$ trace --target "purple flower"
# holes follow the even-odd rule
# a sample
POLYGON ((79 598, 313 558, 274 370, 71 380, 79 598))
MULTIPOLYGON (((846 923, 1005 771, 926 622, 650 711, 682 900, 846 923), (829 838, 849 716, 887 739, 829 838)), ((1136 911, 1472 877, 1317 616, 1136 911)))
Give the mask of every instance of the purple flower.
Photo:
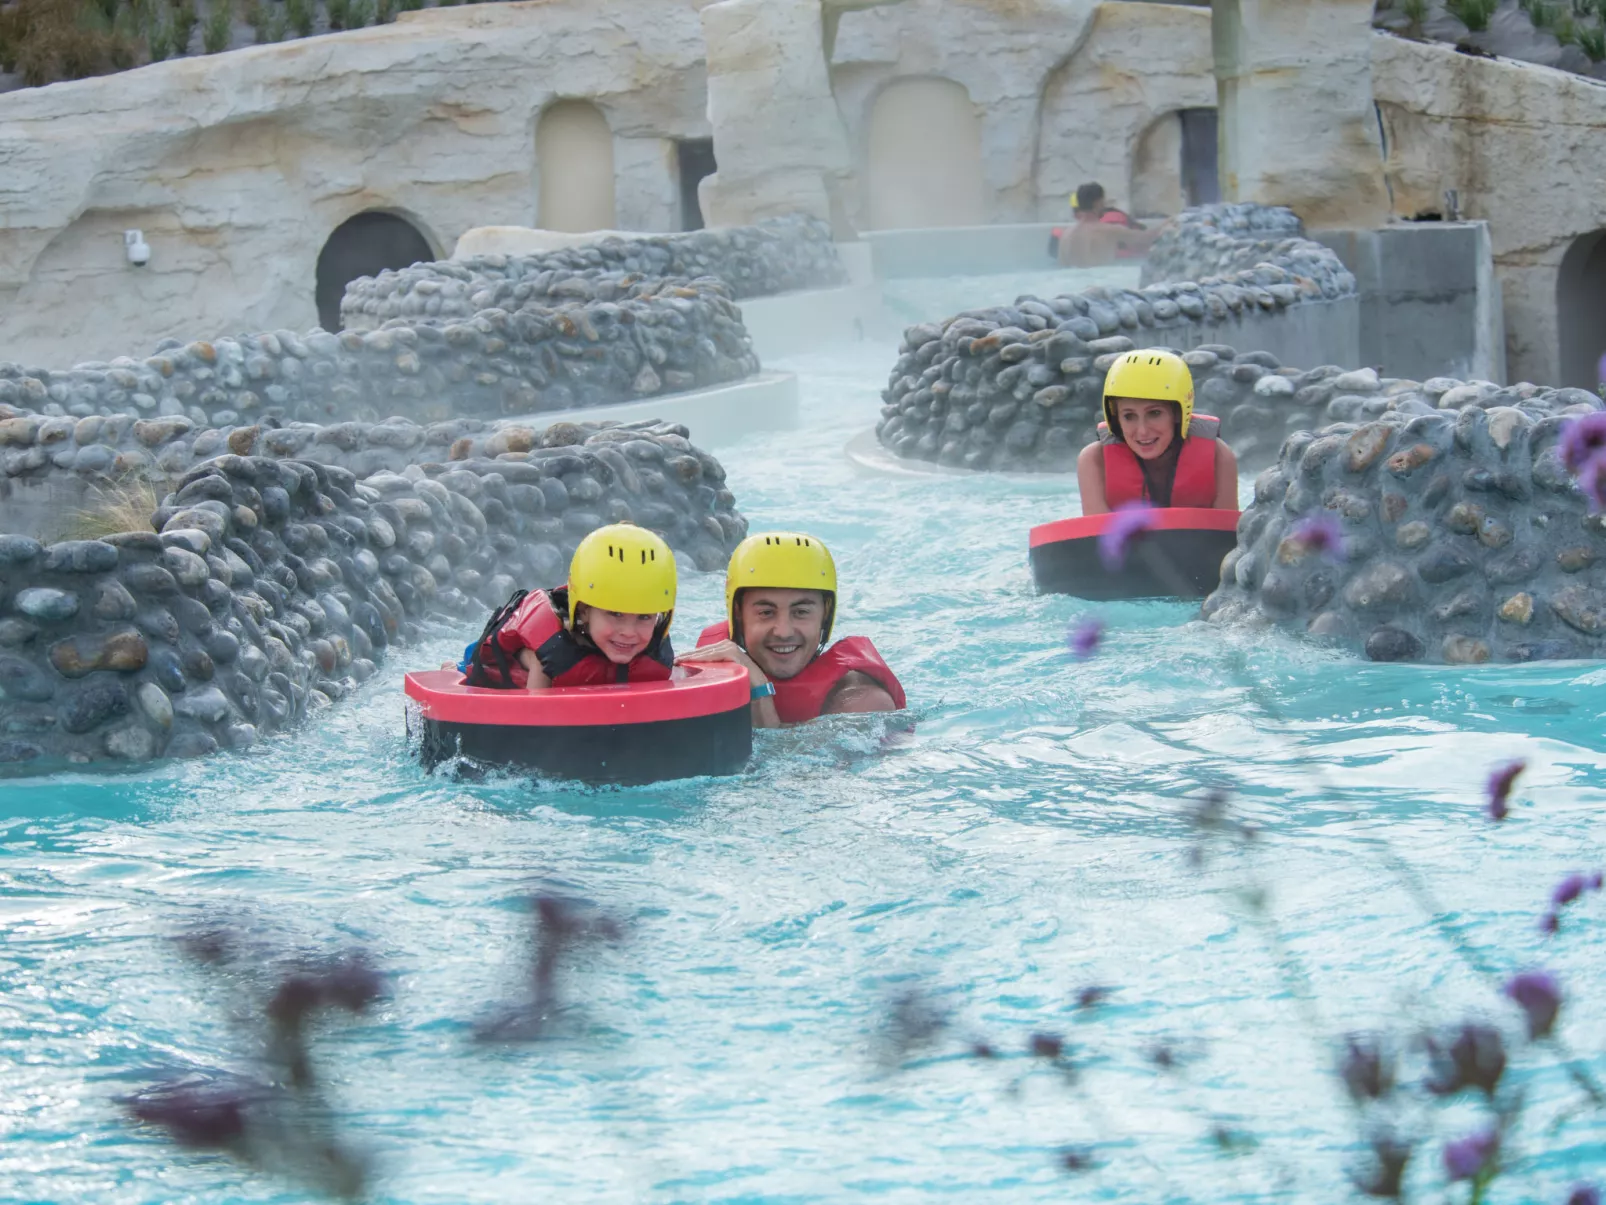
POLYGON ((1599 452, 1606 448, 1606 411, 1597 411, 1581 417, 1566 424, 1562 430, 1559 448, 1561 459, 1568 470, 1576 473, 1599 452))
POLYGON ((1586 460, 1575 474, 1580 488, 1591 501, 1597 511, 1606 509, 1606 452, 1597 452, 1586 460))
POLYGON ((1543 933, 1554 934, 1559 931, 1559 915, 1553 911, 1542 915, 1538 926, 1543 933))
POLYGON ((1352 1098, 1358 1103, 1382 1098, 1392 1090, 1394 1083, 1393 1057, 1376 1038, 1352 1035, 1346 1038, 1347 1049, 1340 1065, 1340 1074, 1352 1098))
POLYGON ((1576 900, 1589 890, 1600 891, 1603 883, 1602 872, 1597 871, 1591 874, 1576 872, 1569 874, 1557 885, 1552 894, 1552 903, 1558 908, 1576 900))
POLYGON ((1593 1185, 1580 1183, 1574 1186, 1567 1200, 1566 1205, 1601 1205, 1602 1197, 1600 1190, 1593 1185))
POLYGON ((1503 993, 1521 1008, 1526 1016, 1530 1038, 1536 1040, 1550 1035, 1557 1018, 1562 1001, 1561 991, 1555 978, 1547 972, 1536 971, 1522 973, 1512 977, 1504 986, 1503 993))
POLYGON ((1075 656, 1079 659, 1086 659, 1092 656, 1100 644, 1105 627, 1104 622, 1096 617, 1085 617, 1073 626, 1068 636, 1068 645, 1075 656))
POLYGON ((1445 1144, 1443 1151, 1443 1160, 1447 1176, 1452 1182, 1477 1178, 1485 1175, 1492 1170, 1499 1151, 1500 1141, 1498 1132, 1488 1131, 1445 1144))
POLYGON ((1469 1023, 1462 1026, 1447 1049, 1441 1047, 1436 1039, 1430 1037, 1424 1042, 1433 1070, 1433 1078, 1426 1083, 1428 1090, 1436 1095, 1450 1096, 1468 1087, 1479 1090, 1492 1097, 1503 1075, 1507 1061, 1503 1038, 1499 1030, 1489 1026, 1469 1023))
POLYGON ((1306 552, 1320 554, 1335 562, 1344 560, 1345 549, 1341 526, 1336 516, 1326 511, 1300 520, 1290 533, 1290 538, 1306 552))
POLYGON ((1353 1181, 1364 1195, 1377 1198, 1398 1200, 1402 1197, 1404 1172, 1414 1150, 1409 1144, 1387 1133, 1373 1135, 1371 1142, 1375 1165, 1370 1175, 1363 1179, 1357 1178, 1353 1181))
POLYGON ((1527 769, 1525 760, 1517 759, 1501 765, 1491 772, 1487 782, 1486 793, 1487 799, 1486 810, 1491 819, 1502 822, 1509 814, 1508 800, 1516 779, 1527 769))
POLYGON ((1152 528, 1154 521, 1154 508, 1145 502, 1135 502, 1122 505, 1114 511, 1099 538, 1099 552, 1105 568, 1113 572, 1123 568, 1131 542, 1141 533, 1152 528))
POLYGON ((1117 988, 1101 985, 1090 985, 1079 990, 1076 997, 1076 1006, 1080 1009, 1090 1009, 1104 1002, 1117 988))
POLYGON ((1059 1036, 1045 1033, 1035 1033, 1030 1036, 1029 1049, 1031 1056, 1058 1060, 1064 1052, 1064 1042, 1059 1036))

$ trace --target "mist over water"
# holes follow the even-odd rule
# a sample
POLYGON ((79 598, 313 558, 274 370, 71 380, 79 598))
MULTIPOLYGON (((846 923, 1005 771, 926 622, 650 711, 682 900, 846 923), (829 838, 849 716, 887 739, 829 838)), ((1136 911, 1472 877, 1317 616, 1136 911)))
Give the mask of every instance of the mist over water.
MULTIPOLYGON (((804 429, 753 437, 717 452, 751 528, 803 528, 830 544, 841 572, 838 631, 869 634, 908 687, 916 731, 870 716, 757 735, 748 776, 601 791, 507 779, 468 783, 422 773, 402 734, 401 675, 457 655, 473 631, 452 629, 393 656, 355 696, 249 753, 110 774, 8 781, 0 800, 0 1200, 93 1202, 298 1201, 301 1191, 216 1158, 186 1154, 127 1124, 112 1101, 160 1066, 246 1067, 251 1050, 222 993, 186 967, 168 937, 199 918, 241 917, 294 945, 362 944, 392 976, 390 1002, 317 1042, 330 1093, 379 1167, 375 1199, 394 1202, 975 1200, 1344 1201, 1359 1142, 1326 1041, 1354 1028, 1455 1023, 1471 1012, 1512 1027, 1516 1015, 1452 948, 1388 868, 1385 847, 1414 867, 1467 947, 1500 972, 1544 964, 1569 990, 1561 1032, 1606 1077, 1606 948, 1594 936, 1600 896, 1547 940, 1534 923, 1561 874, 1606 863, 1599 811, 1606 793, 1605 669, 1586 664, 1462 667, 1370 665, 1282 635, 1216 630, 1181 603, 1092 604, 1032 593, 1026 529, 1077 510, 1070 479, 875 476, 849 462, 843 445, 874 422, 894 347, 864 342, 776 365, 802 374, 804 429), (477 1047, 471 1030, 524 974, 532 889, 587 899, 627 922, 628 941, 587 951, 566 973, 563 1025, 532 1045, 477 1047), (1190 867, 1185 801, 1223 787, 1260 839, 1190 867), (890 1002, 913 991, 950 1024, 899 1064, 887 1058, 890 1002), (1492 826, 1479 813, 1487 769, 1514 756, 1530 760, 1509 822, 1492 826), (1066 649, 1067 628, 1092 613, 1109 625, 1098 655, 1079 662, 1066 649), (1025 1052, 1033 1032, 1064 1037, 1078 1080, 1025 1052), (1071 1177, 1055 1164, 1064 1145, 1092 1146, 1102 1167, 1071 1177), (1255 1151, 1226 1157, 1209 1135, 1220 1126, 1254 1136, 1255 1151), (1077 1010, 1076 992, 1094 983, 1118 988, 1099 1009, 1077 1010), (1254 887, 1268 892, 1270 925, 1241 898, 1254 887), (1173 1073, 1152 1065, 1159 1044, 1183 1056, 1173 1073), (968 1057, 982 1039, 1004 1058, 968 1057)), ((1510 1144, 1501 1200, 1562 1200, 1567 1184, 1606 1165, 1606 1122, 1586 1110, 1540 1133, 1575 1096, 1558 1071, 1530 1082, 1528 1118, 1510 1144)), ((992 281, 906 283, 902 300, 932 316, 1065 287, 1059 273, 992 281)), ((682 645, 722 613, 722 579, 686 574, 674 630, 682 645)), ((1412 1176, 1439 1183, 1433 1146, 1412 1176)))

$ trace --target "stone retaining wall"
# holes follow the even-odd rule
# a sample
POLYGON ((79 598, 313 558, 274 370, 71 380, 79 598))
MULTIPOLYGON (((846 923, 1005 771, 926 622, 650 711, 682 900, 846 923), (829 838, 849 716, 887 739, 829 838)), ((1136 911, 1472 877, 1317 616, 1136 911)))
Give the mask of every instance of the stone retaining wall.
POLYGON ((1256 480, 1254 502, 1241 516, 1237 547, 1223 562, 1221 586, 1205 601, 1203 615, 1215 623, 1279 624, 1304 630, 1377 659, 1465 663, 1602 656, 1606 647, 1606 520, 1594 514, 1557 455, 1557 441, 1566 422, 1601 408, 1601 400, 1582 390, 1543 390, 1527 384, 1506 389, 1439 381, 1348 407, 1350 420, 1288 438, 1277 463, 1256 480), (1328 557, 1301 538, 1299 524, 1313 515, 1331 515, 1342 530, 1343 555, 1328 557))
POLYGON ((1291 209, 1250 204, 1222 204, 1187 209, 1167 224, 1145 259, 1141 279, 1145 285, 1169 281, 1230 282, 1252 285, 1254 270, 1266 263, 1275 264, 1294 275, 1316 281, 1326 297, 1355 294, 1355 278, 1331 249, 1304 237, 1303 223, 1291 209))
POLYGON ((242 747, 341 696, 371 674, 383 650, 432 615, 464 621, 466 631, 516 588, 559 583, 579 538, 603 523, 629 519, 662 532, 687 568, 718 570, 746 530, 717 462, 688 443, 683 427, 561 424, 541 434, 530 449, 501 451, 484 441, 459 445, 460 459, 366 476, 317 461, 227 454, 191 468, 153 516, 151 530, 45 545, 25 536, 0 535, 0 762, 69 762, 199 755, 223 746, 242 747))
MULTIPOLYGON (((1098 287, 1048 300, 1023 296, 1012 306, 966 312, 946 321, 907 328, 884 398, 877 438, 896 455, 974 469, 1069 471, 1099 422, 1104 375, 1117 355, 1135 348, 1167 345, 1167 335, 1256 315, 1273 322, 1294 307, 1354 297, 1355 280, 1330 251, 1300 238, 1258 239, 1250 235, 1299 229, 1293 213, 1253 206, 1220 206, 1187 211, 1161 251, 1162 262, 1216 272, 1176 283, 1150 283, 1135 291, 1098 287)), ((1207 344, 1191 352, 1200 409, 1227 420, 1228 439, 1245 441, 1247 455, 1270 454, 1288 430, 1309 421, 1332 394, 1307 388, 1343 375, 1343 369, 1285 370, 1268 352, 1236 353, 1223 345, 1207 344)))
POLYGON ((0 362, 0 404, 56 420, 120 414, 153 419, 182 418, 202 427, 224 427, 263 420, 375 420, 397 414, 426 422, 455 415, 495 416, 555 410, 670 393, 736 380, 758 371, 758 362, 726 285, 711 278, 675 281, 616 278, 589 286, 589 297, 548 308, 486 309, 460 322, 390 322, 370 332, 281 331, 184 344, 168 339, 143 361, 126 358, 56 372, 0 362))
POLYGON ((740 300, 795 290, 837 287, 849 281, 827 223, 798 213, 766 220, 751 226, 624 239, 616 237, 535 255, 490 255, 421 264, 351 281, 342 300, 342 323, 349 329, 370 330, 391 319, 439 322, 465 319, 487 308, 517 309, 529 305, 553 304, 585 294, 584 281, 612 274, 683 279, 716 277, 740 300))

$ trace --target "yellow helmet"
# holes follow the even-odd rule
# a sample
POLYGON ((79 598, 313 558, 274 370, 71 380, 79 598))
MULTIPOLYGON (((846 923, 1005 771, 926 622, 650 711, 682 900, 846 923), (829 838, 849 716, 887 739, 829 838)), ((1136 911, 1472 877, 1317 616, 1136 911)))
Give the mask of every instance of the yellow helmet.
POLYGON ((581 541, 572 558, 569 576, 569 620, 572 627, 578 606, 582 603, 609 611, 633 614, 664 614, 662 630, 667 631, 676 600, 677 577, 673 554, 667 544, 653 532, 629 523, 619 523, 596 529, 581 541))
POLYGON ((1194 386, 1190 370, 1181 357, 1173 352, 1160 349, 1146 349, 1123 354, 1108 371, 1103 389, 1103 408, 1105 419, 1113 435, 1120 432, 1112 399, 1125 398, 1174 402, 1180 406, 1179 438, 1187 438, 1193 410, 1194 386))
POLYGON ((819 540, 804 534, 791 532, 769 532, 750 535, 736 547, 728 564, 726 587, 728 625, 733 639, 739 639, 736 605, 738 592, 743 588, 766 587, 824 591, 827 595, 826 612, 821 635, 821 647, 828 641, 834 617, 837 576, 832 556, 819 540))

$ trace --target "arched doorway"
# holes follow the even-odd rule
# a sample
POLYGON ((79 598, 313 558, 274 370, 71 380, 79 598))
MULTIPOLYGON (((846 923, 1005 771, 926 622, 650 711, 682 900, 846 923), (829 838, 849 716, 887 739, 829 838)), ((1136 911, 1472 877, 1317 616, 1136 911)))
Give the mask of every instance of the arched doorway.
POLYGON ((340 305, 347 283, 359 277, 376 275, 383 270, 407 267, 436 257, 422 233, 404 218, 385 212, 365 212, 348 219, 330 235, 319 255, 316 266, 315 293, 320 325, 327 331, 341 330, 340 305))
POLYGON ((555 102, 542 112, 536 131, 536 167, 539 175, 538 226, 548 230, 581 233, 615 227, 615 174, 612 135, 604 114, 593 104, 578 99, 555 102))
POLYGON ((987 222, 987 199, 981 148, 981 124, 967 89, 955 81, 938 78, 913 78, 896 80, 878 94, 869 121, 866 173, 869 197, 870 229, 888 229, 980 225, 987 222))
POLYGON ((1599 230, 1577 238, 1564 256, 1558 275, 1557 296, 1561 385, 1595 390, 1601 382, 1600 361, 1606 350, 1606 230, 1599 230))
POLYGON ((1150 124, 1138 138, 1132 158, 1131 210, 1138 215, 1174 215, 1184 207, 1216 203, 1220 199, 1217 154, 1217 111, 1212 108, 1192 108, 1165 113, 1150 124))

